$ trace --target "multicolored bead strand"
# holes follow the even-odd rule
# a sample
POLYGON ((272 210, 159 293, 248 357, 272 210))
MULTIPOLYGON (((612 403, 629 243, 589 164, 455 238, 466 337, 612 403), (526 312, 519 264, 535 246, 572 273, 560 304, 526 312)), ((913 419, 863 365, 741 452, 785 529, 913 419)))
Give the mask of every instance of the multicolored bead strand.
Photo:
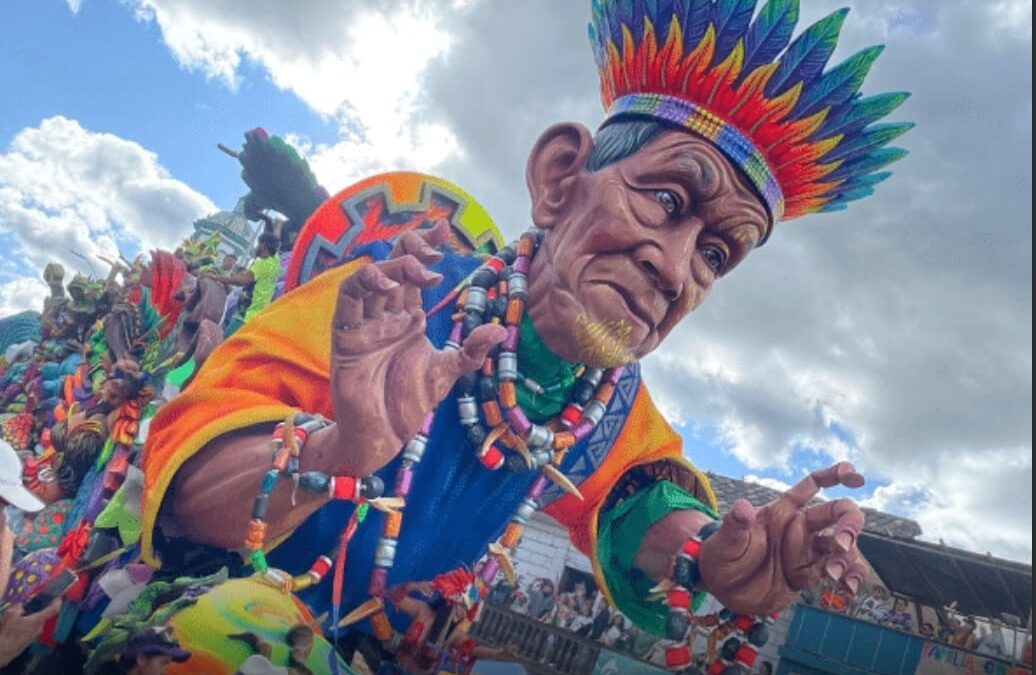
MULTIPOLYGON (((295 487, 311 493, 325 493, 329 499, 339 499, 360 503, 382 496, 383 482, 375 476, 359 478, 348 476, 332 476, 316 471, 300 473, 299 466, 301 450, 311 432, 331 424, 322 418, 299 414, 276 426, 271 438, 272 466, 263 476, 259 492, 254 500, 244 547, 249 553, 249 561, 256 572, 262 575, 271 574, 264 550, 267 532, 266 517, 270 498, 282 474, 292 479, 295 487)), ((274 580, 289 590, 300 590, 319 583, 331 568, 333 561, 327 556, 320 556, 305 574, 291 577, 277 573, 274 580)))
MULTIPOLYGON (((701 578, 698 561, 703 543, 720 528, 720 522, 714 521, 703 526, 697 535, 688 539, 682 546, 674 561, 672 581, 665 592, 665 601, 670 611, 666 625, 668 644, 665 649, 666 668, 674 671, 683 670, 691 665, 692 655, 687 639, 690 615, 692 611, 692 589, 700 583, 701 578)), ((719 613, 720 623, 713 629, 721 634, 728 633, 732 635, 724 641, 719 655, 707 668, 708 675, 741 675, 750 672, 760 647, 769 639, 768 625, 774 617, 760 618, 731 612, 725 609, 719 613)))
POLYGON ((419 432, 406 443, 402 451, 402 461, 396 473, 394 484, 394 496, 405 501, 400 511, 391 511, 386 514, 381 536, 378 540, 375 550, 374 566, 371 573, 368 589, 369 594, 373 597, 379 598, 383 596, 386 590, 388 573, 394 563, 398 540, 402 525, 403 514, 402 510, 412 485, 414 468, 421 461, 427 445, 434 419, 434 412, 428 412, 419 432))

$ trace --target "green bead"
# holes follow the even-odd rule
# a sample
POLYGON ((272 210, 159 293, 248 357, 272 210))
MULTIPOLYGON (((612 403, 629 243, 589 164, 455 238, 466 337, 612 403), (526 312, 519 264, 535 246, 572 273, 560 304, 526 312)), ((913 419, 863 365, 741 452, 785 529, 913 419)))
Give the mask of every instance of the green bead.
POLYGON ((369 510, 369 503, 362 503, 357 509, 357 523, 359 524, 363 522, 367 515, 369 510))
POLYGON ((252 565, 256 572, 263 574, 267 572, 268 566, 263 550, 256 550, 251 552, 250 557, 252 565))

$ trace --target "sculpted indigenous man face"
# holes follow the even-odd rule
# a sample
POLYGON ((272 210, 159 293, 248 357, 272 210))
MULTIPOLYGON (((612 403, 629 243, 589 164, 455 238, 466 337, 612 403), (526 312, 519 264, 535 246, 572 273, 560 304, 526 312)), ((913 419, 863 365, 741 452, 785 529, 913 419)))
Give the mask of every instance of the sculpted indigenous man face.
MULTIPOLYGON (((547 129, 531 153, 526 178, 532 195, 534 224, 548 232, 533 262, 530 276, 529 313, 547 345, 563 359, 606 368, 642 358, 658 346, 683 317, 700 305, 716 279, 732 270, 768 235, 771 224, 767 208, 741 174, 713 144, 688 131, 651 125, 654 135, 638 150, 599 169, 589 131, 580 125, 564 124, 547 129)), ((599 146, 624 133, 622 122, 615 131, 607 128, 598 138, 599 146)))

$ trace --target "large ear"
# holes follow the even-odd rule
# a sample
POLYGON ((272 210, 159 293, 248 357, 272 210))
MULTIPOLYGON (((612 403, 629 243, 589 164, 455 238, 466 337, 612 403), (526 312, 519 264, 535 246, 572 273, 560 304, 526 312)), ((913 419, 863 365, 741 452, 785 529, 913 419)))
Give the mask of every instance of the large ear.
POLYGON ((531 152, 527 163, 526 180, 532 202, 532 220, 537 227, 548 229, 554 225, 569 203, 578 175, 583 171, 592 148, 592 135, 586 127, 577 123, 561 123, 552 126, 542 133, 531 152))

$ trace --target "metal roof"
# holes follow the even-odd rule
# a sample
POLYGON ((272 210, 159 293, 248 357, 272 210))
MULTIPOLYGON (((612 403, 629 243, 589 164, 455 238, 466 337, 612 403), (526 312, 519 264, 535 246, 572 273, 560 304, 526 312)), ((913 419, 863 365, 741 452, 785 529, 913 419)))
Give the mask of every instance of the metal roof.
POLYGON ((918 540, 906 540, 865 531, 858 540, 858 547, 870 565, 891 591, 934 607, 949 606, 955 602, 956 610, 968 615, 1003 620, 1004 613, 1016 616, 1024 624, 1031 612, 1033 590, 1031 565, 1006 560, 918 540))

